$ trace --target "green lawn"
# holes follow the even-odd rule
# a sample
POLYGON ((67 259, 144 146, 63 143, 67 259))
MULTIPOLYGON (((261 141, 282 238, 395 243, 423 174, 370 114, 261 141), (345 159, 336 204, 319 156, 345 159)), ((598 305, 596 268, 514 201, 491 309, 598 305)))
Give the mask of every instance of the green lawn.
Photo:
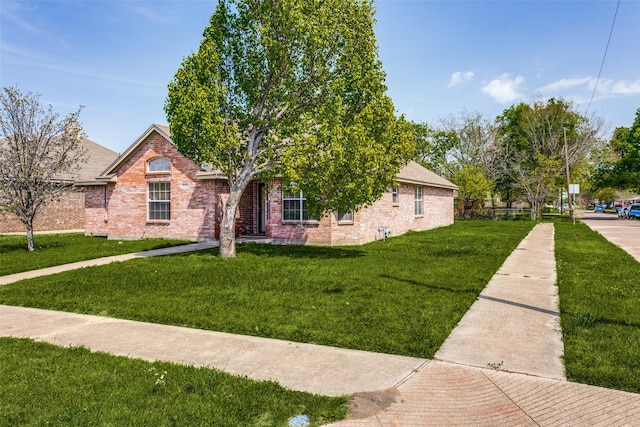
POLYGON ((556 229, 555 237, 561 317, 564 336, 565 353, 564 357, 567 376, 572 381, 640 393, 640 264, 631 256, 580 222, 576 223, 557 221, 555 225, 556 229))
POLYGON ((107 240, 106 238, 85 236, 81 233, 66 233, 62 234, 39 234, 35 236, 36 251, 32 252, 27 251, 26 235, 0 235, 0 276, 80 261, 96 258, 165 247, 188 243, 184 241, 159 239, 147 239, 132 241, 107 240))
POLYGON ((420 233, 413 233, 361 246, 339 248, 245 244, 238 246, 238 258, 231 260, 220 259, 211 251, 137 260, 75 271, 19 282, 0 288, 0 303, 86 313, 326 345, 427 358, 431 358, 505 259, 535 224, 527 221, 461 221, 451 226, 420 233))
POLYGON ((273 382, 259 382, 209 369, 184 366, 160 362, 151 363, 139 360, 91 352, 82 348, 64 348, 22 339, 0 338, 0 426, 265 426, 287 426, 289 418, 303 414, 310 417, 313 427, 344 418, 347 413, 347 397, 332 398, 288 390, 273 382))

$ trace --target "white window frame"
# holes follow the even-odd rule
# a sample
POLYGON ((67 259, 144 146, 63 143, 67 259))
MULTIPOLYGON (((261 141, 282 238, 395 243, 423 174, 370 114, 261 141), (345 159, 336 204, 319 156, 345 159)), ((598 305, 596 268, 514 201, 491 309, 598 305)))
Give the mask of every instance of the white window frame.
POLYGON ((414 189, 414 213, 416 217, 421 216, 423 216, 423 190, 422 186, 415 186, 414 189))
POLYGON ((399 187, 397 186, 392 186, 391 192, 392 196, 392 205, 394 206, 398 206, 399 204, 398 193, 399 195, 399 187))
POLYGON ((282 222, 304 222, 313 221, 313 218, 309 217, 306 207, 306 199, 302 191, 291 193, 284 191, 282 194, 282 222), (288 203, 294 203, 296 202, 300 203, 298 207, 293 209, 285 207, 288 203), (294 217, 286 214, 290 212, 295 213, 294 217))
POLYGON ((171 220, 171 189, 170 182, 166 181, 155 181, 147 183, 148 192, 147 203, 147 220, 153 222, 167 222, 171 220))
POLYGON ((170 159, 163 157, 157 157, 147 161, 147 173, 171 173, 171 163, 170 159))
POLYGON ((340 224, 353 224, 354 222, 354 212, 352 211, 348 212, 344 212, 338 211, 337 214, 337 222, 340 224))

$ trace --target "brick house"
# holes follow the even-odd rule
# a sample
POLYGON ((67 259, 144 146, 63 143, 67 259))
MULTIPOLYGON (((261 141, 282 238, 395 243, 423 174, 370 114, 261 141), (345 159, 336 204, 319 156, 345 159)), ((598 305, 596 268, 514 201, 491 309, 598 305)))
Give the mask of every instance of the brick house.
MULTIPOLYGON (((39 211, 34 220, 34 231, 66 231, 83 230, 85 222, 85 203, 83 191, 74 191, 46 204, 44 208, 39 211)), ((76 180, 91 180, 101 172, 117 158, 119 154, 84 137, 79 145, 85 150, 87 161, 79 165, 73 176, 61 177, 61 181, 68 181, 70 186, 76 180)), ((25 232, 25 227, 13 213, 0 212, 0 233, 25 232)))
MULTIPOLYGON (((95 179, 77 183, 84 187, 85 203, 85 233, 116 239, 138 239, 148 237, 158 237, 197 240, 218 239, 224 204, 229 194, 229 187, 225 177, 215 171, 204 168, 180 154, 170 138, 168 126, 153 125, 95 179)), ((453 193, 457 186, 411 161, 397 176, 397 187, 392 188, 370 206, 351 213, 335 213, 316 220, 306 218, 304 195, 284 193, 276 181, 266 183, 256 180, 250 183, 242 197, 236 218, 236 234, 241 235, 264 236, 278 243, 313 244, 326 245, 359 244, 383 238, 385 231, 397 236, 411 230, 423 230, 451 224, 453 220, 453 193)))

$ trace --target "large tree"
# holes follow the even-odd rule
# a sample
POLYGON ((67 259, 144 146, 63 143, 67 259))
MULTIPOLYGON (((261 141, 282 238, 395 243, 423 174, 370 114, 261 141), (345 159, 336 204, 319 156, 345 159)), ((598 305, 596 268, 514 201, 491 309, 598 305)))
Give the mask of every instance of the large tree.
POLYGON ((630 128, 626 127, 617 127, 610 142, 610 149, 613 154, 614 159, 603 161, 597 166, 595 176, 596 187, 601 188, 611 187, 616 189, 640 192, 640 107, 636 112, 636 116, 634 122, 630 128))
POLYGON ((54 200, 73 190, 72 184, 75 169, 84 159, 85 152, 80 144, 83 133, 78 120, 80 109, 61 119, 50 105, 46 111, 41 104, 38 95, 31 93, 24 94, 14 87, 5 87, 0 94, 0 129, 2 133, 0 141, 0 210, 15 214, 26 228, 28 251, 35 250, 33 231, 33 221, 47 202, 54 200))
POLYGON ((255 178, 268 179, 279 176, 287 189, 305 192, 310 213, 317 217, 326 212, 336 210, 349 211, 370 203, 379 197, 414 150, 411 130, 403 119, 395 116, 393 103, 387 95, 374 32, 374 8, 371 0, 220 0, 207 28, 198 51, 186 58, 171 82, 165 107, 173 139, 180 151, 197 162, 206 163, 218 169, 227 177, 230 193, 225 205, 220 234, 220 252, 223 257, 235 257, 235 217, 240 197, 250 181, 255 178))
POLYGON ((521 103, 506 110, 497 119, 497 128, 501 154, 498 158, 503 168, 504 174, 499 182, 505 190, 521 191, 525 194, 532 208, 532 218, 538 217, 543 206, 552 189, 566 187, 565 162, 571 167, 584 161, 592 150, 598 148, 601 143, 599 136, 602 126, 602 121, 596 117, 588 118, 575 111, 572 103, 559 99, 552 98, 546 101, 537 99, 530 104, 521 103), (567 144, 567 157, 564 153, 565 131, 567 144))

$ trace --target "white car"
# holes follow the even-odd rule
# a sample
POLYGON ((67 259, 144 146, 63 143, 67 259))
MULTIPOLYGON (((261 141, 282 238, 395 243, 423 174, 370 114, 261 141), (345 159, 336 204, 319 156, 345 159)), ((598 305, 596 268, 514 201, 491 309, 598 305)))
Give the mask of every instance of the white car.
POLYGON ((625 218, 623 219, 629 218, 629 207, 623 207, 618 210, 618 217, 621 218, 625 218))

